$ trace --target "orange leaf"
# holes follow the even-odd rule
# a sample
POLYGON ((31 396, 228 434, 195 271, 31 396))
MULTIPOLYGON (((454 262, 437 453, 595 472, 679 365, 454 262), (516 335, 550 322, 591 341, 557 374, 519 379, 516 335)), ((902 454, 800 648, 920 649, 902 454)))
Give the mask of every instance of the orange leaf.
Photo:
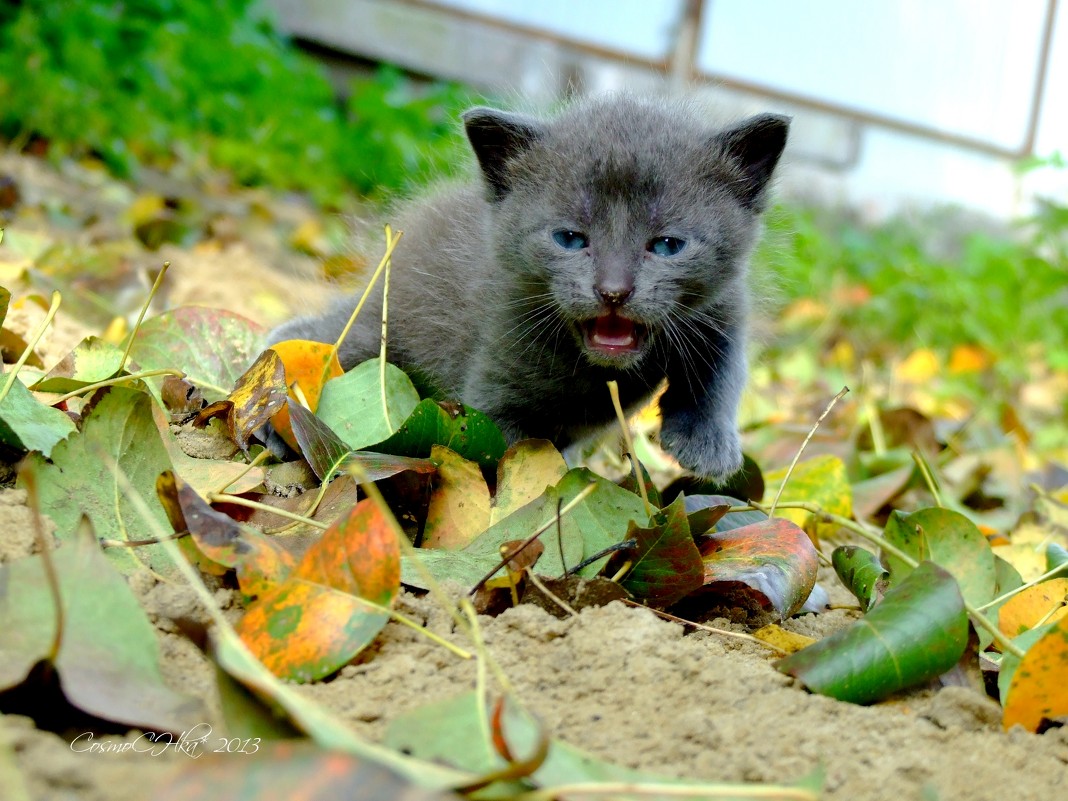
MULTIPOLYGON (((289 340, 273 344, 270 349, 277 353, 284 365, 286 386, 290 388, 290 397, 299 402, 300 398, 292 389, 294 385, 298 386, 304 401, 312 412, 316 410, 323 387, 327 381, 343 374, 343 370, 339 362, 333 344, 301 340, 289 340)), ((283 407, 271 417, 272 426, 292 449, 299 450, 291 428, 288 408, 283 407)))
POLYGON ((1068 616, 1068 607, 1065 602, 1068 597, 1068 578, 1056 578, 1030 587, 1009 599, 1000 609, 998 615, 999 629, 1011 639, 1033 628, 1038 624, 1058 621, 1068 616))
POLYGON ((1050 630, 1029 648, 1015 671, 1006 696, 1003 718, 1003 725, 1006 730, 1017 724, 1032 732, 1037 731, 1043 720, 1068 715, 1068 684, 1065 680, 1065 667, 1068 663, 1068 618, 1062 618, 1050 630))
POLYGON ((951 354, 948 370, 951 374, 958 374, 984 371, 992 365, 993 358, 989 352, 979 346, 962 344, 954 347, 951 354))
POLYGON ((249 607, 236 629, 251 651, 277 676, 296 681, 314 681, 335 672, 374 639, 389 618, 389 613, 371 606, 390 608, 400 589, 400 556, 395 520, 390 519, 368 498, 353 507, 348 515, 334 523, 308 551, 288 578, 249 607))

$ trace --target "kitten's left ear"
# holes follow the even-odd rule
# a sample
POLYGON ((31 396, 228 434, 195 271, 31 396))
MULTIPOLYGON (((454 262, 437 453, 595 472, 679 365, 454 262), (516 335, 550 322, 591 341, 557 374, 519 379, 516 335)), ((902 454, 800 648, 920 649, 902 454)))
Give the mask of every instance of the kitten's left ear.
POLYGON ((761 209, 764 191, 785 146, 791 118, 783 115, 762 114, 743 121, 736 126, 717 134, 716 139, 722 155, 741 167, 745 180, 741 186, 733 186, 744 206, 761 209))
POLYGON ((462 116, 465 125, 466 133, 495 198, 500 201, 510 189, 507 171, 507 162, 532 145, 542 136, 542 129, 536 121, 528 117, 483 107, 467 110, 462 116))

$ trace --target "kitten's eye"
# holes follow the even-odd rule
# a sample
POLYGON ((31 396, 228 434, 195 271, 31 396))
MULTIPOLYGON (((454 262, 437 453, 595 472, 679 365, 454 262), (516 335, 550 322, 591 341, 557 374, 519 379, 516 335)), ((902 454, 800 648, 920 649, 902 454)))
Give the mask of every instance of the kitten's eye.
POLYGON ((561 247, 568 250, 579 250, 588 247, 588 237, 582 233, 570 230, 556 230, 552 235, 555 242, 561 247))
POLYGON ((647 250, 652 253, 659 256, 666 257, 674 256, 683 250, 686 244, 685 240, 674 237, 660 237, 650 241, 647 246, 647 250))

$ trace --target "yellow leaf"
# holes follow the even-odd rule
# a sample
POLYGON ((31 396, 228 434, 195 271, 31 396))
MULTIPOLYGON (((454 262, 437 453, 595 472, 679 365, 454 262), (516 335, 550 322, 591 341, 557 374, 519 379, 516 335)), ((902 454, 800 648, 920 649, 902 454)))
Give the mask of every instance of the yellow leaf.
POLYGON ((938 374, 941 368, 940 359, 933 350, 922 348, 912 352, 904 361, 897 366, 894 372, 897 380, 906 383, 925 383, 938 374))
POLYGON ((762 641, 778 647, 789 654, 794 653, 816 642, 815 638, 786 630, 776 624, 770 624, 754 631, 752 635, 762 641))
POLYGON ((1041 624, 1058 621, 1068 616, 1068 577, 1049 580, 1023 590, 1005 602, 998 612, 998 625, 1001 631, 1011 638, 1019 635, 1041 624))
MULTIPOLYGON (((847 477, 845 465, 839 457, 831 455, 822 455, 798 463, 780 499, 780 503, 803 501, 817 503, 824 511, 846 517, 852 516, 852 490, 847 477)), ((817 523, 812 515, 805 510, 783 508, 775 513, 803 527, 815 540, 834 534, 836 528, 835 524, 817 523)), ((786 473, 786 468, 765 474, 766 489, 764 498, 769 504, 775 497, 786 473)))
POLYGON ((1068 683, 1065 678, 1068 661, 1068 618, 1063 618, 1029 648, 1015 671, 1006 695, 1003 717, 1003 725, 1006 730, 1017 724, 1032 732, 1036 732, 1043 719, 1052 719, 1068 715, 1068 683))
POLYGON ((152 193, 147 193, 138 196, 126 210, 125 217, 135 227, 158 217, 166 208, 165 199, 160 195, 152 193))

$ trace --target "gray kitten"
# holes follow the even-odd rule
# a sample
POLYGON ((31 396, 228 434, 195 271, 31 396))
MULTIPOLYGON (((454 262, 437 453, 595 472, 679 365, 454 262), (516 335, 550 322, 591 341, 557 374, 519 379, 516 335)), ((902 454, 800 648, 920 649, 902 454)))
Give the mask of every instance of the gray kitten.
MULTIPOLYGON (((439 398, 455 398, 490 415, 510 442, 527 437, 549 438, 561 447, 615 420, 606 381, 616 379, 625 409, 645 402, 663 380, 661 445, 701 477, 725 478, 742 465, 736 411, 746 379, 747 260, 759 230, 767 185, 785 144, 789 118, 764 114, 722 130, 710 129, 697 113, 685 105, 620 97, 576 103, 549 121, 480 107, 463 114, 467 135, 481 168, 481 181, 448 186, 406 206, 394 223, 405 234, 396 252, 389 291, 389 358, 439 398)), ((356 302, 347 296, 320 316, 300 317, 271 332, 272 341, 294 338, 335 341, 356 302)), ((340 351, 345 369, 379 353, 381 301, 376 291, 340 351)))

